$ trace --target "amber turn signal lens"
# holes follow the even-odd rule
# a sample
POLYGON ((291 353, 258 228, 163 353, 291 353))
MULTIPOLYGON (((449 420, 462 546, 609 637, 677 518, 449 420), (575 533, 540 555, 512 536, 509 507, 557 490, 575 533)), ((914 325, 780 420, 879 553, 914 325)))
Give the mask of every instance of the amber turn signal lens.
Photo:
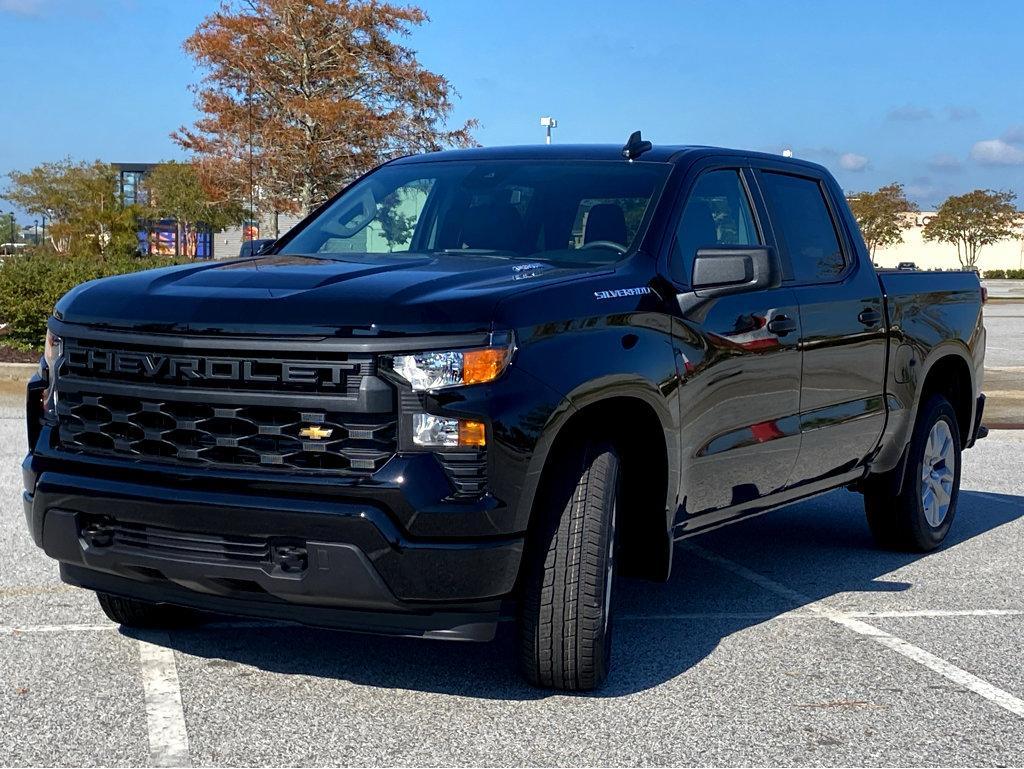
POLYGON ((459 445, 481 447, 486 445, 485 425, 481 422, 470 420, 459 420, 459 445))
POLYGON ((484 348, 465 352, 463 359, 463 384, 467 385, 492 381, 499 376, 507 364, 508 348, 484 348))

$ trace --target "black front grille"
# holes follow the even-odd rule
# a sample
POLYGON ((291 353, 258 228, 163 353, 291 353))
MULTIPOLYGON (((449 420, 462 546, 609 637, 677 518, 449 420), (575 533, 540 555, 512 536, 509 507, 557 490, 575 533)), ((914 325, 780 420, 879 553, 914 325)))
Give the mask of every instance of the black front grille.
POLYGON ((62 447, 91 453, 226 467, 251 466, 308 470, 372 473, 391 457, 396 447, 396 420, 369 421, 350 415, 285 406, 231 406, 183 401, 156 400, 110 394, 64 393, 57 398, 57 413, 62 447))
POLYGON ((224 468, 260 468, 368 475, 381 468, 397 451, 397 422, 393 387, 378 377, 372 355, 297 353, 291 358, 286 351, 221 351, 207 346, 186 350, 127 342, 119 343, 65 339, 64 355, 58 370, 55 399, 59 446, 67 451, 141 461, 224 468))

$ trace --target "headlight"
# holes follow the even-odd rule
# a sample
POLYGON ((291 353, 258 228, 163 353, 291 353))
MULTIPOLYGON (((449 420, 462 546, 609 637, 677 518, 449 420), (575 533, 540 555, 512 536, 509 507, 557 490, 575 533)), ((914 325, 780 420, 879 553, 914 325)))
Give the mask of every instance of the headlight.
POLYGON ((61 338, 55 335, 47 328, 45 340, 44 355, 44 359, 46 363, 51 382, 56 372, 57 359, 62 355, 62 342, 61 338))
POLYGON ((440 447, 482 447, 486 445, 485 425, 478 421, 436 416, 422 413, 413 415, 413 441, 417 446, 440 447))
POLYGON ((510 334, 504 343, 471 350, 427 352, 393 356, 391 367, 394 373, 406 380, 416 392, 489 382, 498 378, 508 366, 515 347, 510 334))

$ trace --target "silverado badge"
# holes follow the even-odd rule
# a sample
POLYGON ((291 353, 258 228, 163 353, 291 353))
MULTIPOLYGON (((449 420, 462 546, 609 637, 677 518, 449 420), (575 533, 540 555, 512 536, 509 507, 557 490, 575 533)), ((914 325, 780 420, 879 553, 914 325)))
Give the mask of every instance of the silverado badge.
POLYGON ((319 440, 330 437, 333 433, 333 429, 327 428, 323 428, 317 425, 310 425, 299 430, 299 435, 305 438, 309 438, 313 440, 319 440))

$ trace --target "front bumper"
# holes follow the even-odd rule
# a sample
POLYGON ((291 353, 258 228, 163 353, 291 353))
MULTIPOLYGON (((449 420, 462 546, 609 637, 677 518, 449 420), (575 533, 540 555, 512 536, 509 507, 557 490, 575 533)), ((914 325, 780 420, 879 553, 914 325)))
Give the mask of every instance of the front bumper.
POLYGON ((238 490, 216 492, 167 484, 140 483, 56 470, 37 472, 36 457, 30 454, 24 464, 26 521, 38 545, 60 562, 62 578, 71 584, 120 595, 231 614, 278 619, 371 632, 475 639, 491 638, 504 599, 513 591, 524 545, 521 537, 428 541, 408 538, 383 509, 365 500, 283 498, 238 490))

